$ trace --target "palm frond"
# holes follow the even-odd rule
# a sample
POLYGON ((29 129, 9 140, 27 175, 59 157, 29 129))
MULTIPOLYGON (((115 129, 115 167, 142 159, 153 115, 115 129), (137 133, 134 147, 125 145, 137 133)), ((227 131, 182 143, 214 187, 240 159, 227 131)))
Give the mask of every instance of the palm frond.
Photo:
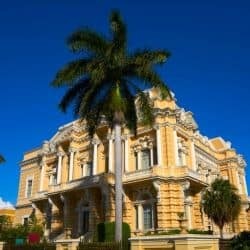
POLYGON ((86 114, 87 128, 88 134, 89 132, 90 137, 93 137, 94 134, 97 129, 97 128, 99 124, 101 110, 100 112, 100 106, 98 106, 96 107, 86 114))
POLYGON ((148 93, 142 91, 140 92, 139 92, 137 96, 136 103, 138 110, 140 121, 143 125, 152 125, 154 121, 153 108, 153 106, 149 97, 148 93))
POLYGON ((143 81, 152 87, 158 88, 160 91, 161 96, 164 100, 167 97, 172 98, 172 96, 169 89, 161 79, 157 73, 152 70, 147 68, 148 67, 137 67, 139 68, 135 68, 135 73, 139 80, 140 79, 143 83, 143 81))
POLYGON ((63 97, 60 102, 59 107, 63 112, 67 112, 66 111, 69 106, 76 98, 78 96, 82 97, 89 87, 90 87, 90 83, 89 79, 84 79, 82 80, 81 80, 76 84, 70 88, 68 90, 63 97))
POLYGON ((127 35, 126 26, 122 19, 121 15, 120 15, 119 11, 113 11, 110 16, 110 24, 113 37, 113 44, 115 48, 124 52, 127 44, 127 35))
MULTIPOLYGON (((126 80, 124 80, 122 86, 121 85, 121 90, 125 100, 126 100, 126 109, 124 113, 124 115, 127 127, 136 135, 137 133, 137 115, 135 103, 135 96, 131 90, 130 91, 131 84, 126 80)), ((136 88, 136 92, 138 92, 140 90, 134 86, 136 88)))
POLYGON ((138 50, 131 55, 130 58, 132 64, 140 65, 144 65, 163 64, 166 60, 166 59, 170 57, 171 53, 165 50, 155 50, 145 49, 143 50, 138 50))
POLYGON ((109 43, 105 37, 101 34, 89 29, 90 28, 85 28, 79 30, 75 32, 67 39, 67 43, 71 51, 76 53, 81 52, 90 52, 91 54, 100 55, 104 55, 107 50, 109 46, 109 43))
POLYGON ((52 83, 53 86, 58 87, 66 86, 68 88, 60 103, 61 110, 65 111, 72 103, 74 112, 79 118, 86 119, 89 130, 92 133, 104 114, 109 123, 122 122, 114 119, 119 113, 121 118, 125 116, 125 121, 128 127, 136 132, 137 120, 137 114, 139 113, 143 124, 152 124, 154 119, 152 105, 147 94, 142 89, 154 87, 158 88, 163 98, 168 97, 172 97, 168 88, 157 73, 154 67, 165 62, 170 55, 169 51, 163 50, 154 50, 146 49, 138 50, 133 53, 129 54, 127 50, 127 35, 126 26, 121 16, 118 11, 113 11, 110 16, 111 36, 109 40, 101 34, 87 28, 76 31, 68 38, 67 43, 72 52, 81 53, 81 59, 76 61, 71 62, 59 71, 52 83), (137 98, 137 106, 135 106, 135 99, 137 98))
POLYGON ((51 84, 56 87, 58 87, 64 85, 71 85, 81 77, 85 74, 87 73, 88 65, 89 63, 90 65, 90 60, 88 59, 78 59, 80 60, 73 61, 67 64, 60 70, 59 70, 51 84))
POLYGON ((85 118, 88 113, 92 111, 95 106, 94 99, 95 101, 95 96, 99 94, 100 89, 98 85, 99 84, 93 84, 93 82, 91 82, 91 86, 83 95, 79 95, 78 101, 76 107, 76 111, 78 111, 79 116, 85 118))

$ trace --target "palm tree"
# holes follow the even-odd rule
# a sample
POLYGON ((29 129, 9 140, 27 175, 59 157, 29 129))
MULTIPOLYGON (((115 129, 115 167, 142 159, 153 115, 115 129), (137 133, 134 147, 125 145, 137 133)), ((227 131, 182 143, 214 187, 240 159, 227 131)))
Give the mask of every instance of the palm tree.
POLYGON ((241 201, 240 197, 236 192, 237 189, 227 180, 221 179, 216 179, 211 185, 204 193, 202 197, 202 204, 204 211, 211 220, 219 227, 220 233, 221 238, 223 238, 223 228, 226 223, 233 222, 238 216, 240 212, 241 208, 241 201))
POLYGON ((137 124, 137 114, 140 114, 140 118, 139 123, 152 125, 154 121, 154 117, 152 111, 153 107, 148 95, 143 89, 153 87, 158 88, 162 98, 171 97, 169 90, 158 74, 155 70, 155 66, 164 63, 170 54, 164 50, 139 49, 130 54, 127 47, 127 37, 126 26, 118 11, 113 11, 110 16, 110 27, 111 33, 109 38, 88 28, 81 29, 73 33, 67 41, 69 48, 72 52, 77 54, 79 58, 67 64, 57 73, 51 86, 68 88, 59 105, 60 109, 65 112, 72 103, 74 107, 74 114, 82 119, 86 120, 88 131, 92 137, 103 117, 104 117, 115 133, 115 202, 116 206, 115 211, 115 237, 116 241, 120 241, 122 237, 122 188, 121 129, 124 124, 132 131, 136 132, 137 124))
POLYGON ((5 160, 3 156, 1 154, 0 157, 0 164, 4 162, 5 162, 5 160))

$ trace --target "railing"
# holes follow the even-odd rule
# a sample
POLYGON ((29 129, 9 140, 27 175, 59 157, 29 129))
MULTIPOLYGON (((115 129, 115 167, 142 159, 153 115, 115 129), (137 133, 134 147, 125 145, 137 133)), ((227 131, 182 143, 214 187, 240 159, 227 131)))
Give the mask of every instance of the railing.
POLYGON ((79 179, 73 180, 69 182, 52 185, 49 185, 49 192, 58 192, 64 190, 68 190, 73 189, 79 187, 86 187, 98 185, 101 182, 105 180, 109 182, 112 181, 109 175, 111 174, 104 173, 101 174, 93 176, 87 176, 79 179))
POLYGON ((150 177, 154 177, 158 176, 167 178, 170 177, 176 178, 189 177, 198 181, 206 182, 206 177, 195 171, 190 169, 186 166, 176 167, 171 168, 167 167, 161 167, 156 165, 147 169, 143 169, 125 173, 123 179, 123 181, 132 181, 150 177))
POLYGON ((188 176, 201 181, 205 181, 203 179, 203 176, 200 174, 194 171, 195 170, 188 169, 188 171, 187 176, 188 176))
POLYGON ((45 198, 47 193, 47 189, 46 191, 40 191, 35 194, 35 198, 45 198))

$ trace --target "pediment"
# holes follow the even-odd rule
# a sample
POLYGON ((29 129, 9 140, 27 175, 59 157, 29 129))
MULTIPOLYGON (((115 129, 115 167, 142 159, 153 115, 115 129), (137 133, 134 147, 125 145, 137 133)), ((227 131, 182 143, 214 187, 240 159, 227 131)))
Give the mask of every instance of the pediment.
POLYGON ((63 126, 59 127, 58 131, 56 133, 49 141, 50 144, 56 145, 63 141, 68 140, 71 138, 72 131, 75 129, 76 124, 75 120, 74 122, 69 123, 63 126))

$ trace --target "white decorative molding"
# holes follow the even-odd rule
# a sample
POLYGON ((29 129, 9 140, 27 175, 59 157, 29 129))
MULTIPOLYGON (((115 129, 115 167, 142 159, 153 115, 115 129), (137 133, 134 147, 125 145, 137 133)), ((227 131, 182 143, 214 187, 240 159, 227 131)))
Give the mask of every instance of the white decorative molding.
POLYGON ((155 189, 157 193, 157 199, 159 203, 160 201, 160 197, 161 199, 160 194, 160 181, 154 181, 152 182, 154 189, 155 187, 155 189))
POLYGON ((190 187, 190 181, 183 181, 185 182, 181 182, 181 184, 183 191, 187 191, 190 187))

